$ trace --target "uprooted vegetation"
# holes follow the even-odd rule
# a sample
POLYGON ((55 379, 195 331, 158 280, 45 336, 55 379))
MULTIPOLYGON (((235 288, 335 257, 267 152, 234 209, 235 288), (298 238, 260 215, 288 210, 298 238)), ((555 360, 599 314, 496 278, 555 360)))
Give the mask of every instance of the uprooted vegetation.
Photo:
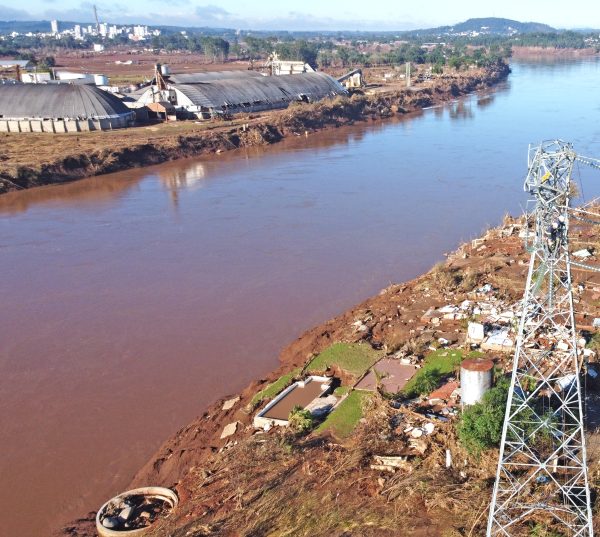
POLYGON ((269 435, 258 435, 230 448, 203 467, 192 470, 185 479, 191 486, 191 498, 177 514, 154 528, 149 535, 171 535, 175 537, 191 535, 340 535, 346 532, 355 535, 397 535, 400 527, 403 535, 454 535, 466 535, 479 525, 487 504, 484 492, 495 468, 494 453, 488 454, 476 464, 457 443, 450 426, 440 425, 440 432, 430 437, 428 457, 415 457, 396 472, 373 472, 371 465, 375 456, 395 453, 404 448, 404 442, 399 440, 398 431, 402 424, 397 418, 398 413, 378 398, 373 398, 365 411, 365 420, 357 429, 350 444, 340 445, 325 437, 299 438, 284 431, 269 435), (450 470, 445 467, 446 449, 450 444, 461 462, 450 470), (432 518, 441 521, 432 527, 432 518))
MULTIPOLYGON (((158 522, 149 535, 156 537, 303 535, 390 535, 456 537, 479 537, 484 533, 495 474, 512 351, 473 351, 465 335, 476 306, 478 319, 486 315, 497 316, 517 309, 527 271, 527 258, 517 231, 510 223, 508 231, 493 230, 449 256, 448 262, 409 283, 391 286, 351 310, 305 333, 282 352, 283 367, 268 379, 252 385, 239 395, 238 406, 227 410, 221 401, 166 443, 135 479, 131 486, 153 483, 176 487, 182 501, 173 516, 158 522), (340 404, 326 417, 315 419, 296 409, 294 416, 297 426, 264 430, 253 428, 251 400, 265 402, 308 372, 335 375, 342 381, 340 386, 331 385, 340 404), (457 370, 462 360, 482 356, 495 362, 495 387, 488 391, 481 402, 462 412, 456 402, 457 370), (387 394, 378 387, 370 391, 358 390, 355 385, 381 356, 417 367, 416 374, 400 393, 387 394), (460 282, 449 291, 439 286, 439 273, 443 271, 461 275, 460 282), (460 289, 465 274, 476 274, 473 288, 460 289), (219 438, 226 424, 237 423, 234 436, 219 438)), ((592 324, 593 317, 600 317, 600 276, 574 274, 580 324, 592 324)), ((589 473, 593 496, 600 488, 600 435, 591 430, 588 437, 589 473)), ((531 520, 514 535, 521 537, 561 535, 560 529, 544 520, 531 520)), ((588 347, 599 348, 592 327, 588 327, 588 347)), ((582 234, 577 237, 585 244, 595 237, 582 234)), ((534 390, 536 385, 524 383, 523 390, 534 390)))

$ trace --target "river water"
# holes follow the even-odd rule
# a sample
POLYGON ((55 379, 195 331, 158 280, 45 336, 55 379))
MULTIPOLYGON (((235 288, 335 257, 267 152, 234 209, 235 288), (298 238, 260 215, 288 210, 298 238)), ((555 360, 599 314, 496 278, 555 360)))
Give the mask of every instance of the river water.
MULTIPOLYGON (((213 400, 232 393, 276 366, 278 350, 304 330, 340 312, 390 284, 419 275, 459 243, 500 222, 505 212, 520 213, 525 199, 522 190, 528 143, 556 137, 571 141, 582 154, 600 157, 600 65, 598 61, 555 63, 514 63, 509 80, 491 91, 404 118, 296 138, 271 147, 173 163, 0 197, 0 484, 0 536, 44 536, 71 517, 96 508, 108 497, 121 490, 163 440, 195 417, 213 400)), ((584 193, 588 197, 600 191, 589 178, 584 193)))

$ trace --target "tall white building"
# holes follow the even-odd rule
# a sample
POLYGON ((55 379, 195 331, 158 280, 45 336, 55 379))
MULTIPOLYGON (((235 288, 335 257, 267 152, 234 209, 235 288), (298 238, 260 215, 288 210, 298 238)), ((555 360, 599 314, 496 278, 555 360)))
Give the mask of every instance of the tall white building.
POLYGON ((51 20, 51 33, 56 35, 57 34, 59 33, 58 26, 58 21, 56 20, 51 20))
POLYGON ((108 34, 108 24, 106 23, 100 23, 99 28, 99 32, 101 36, 106 37, 108 34))
POLYGON ((80 25, 75 25, 74 28, 74 38, 78 40, 84 39, 83 38, 82 29, 80 25))
POLYGON ((133 27, 133 35, 139 38, 144 38, 148 34, 148 30, 147 26, 137 25, 133 27))

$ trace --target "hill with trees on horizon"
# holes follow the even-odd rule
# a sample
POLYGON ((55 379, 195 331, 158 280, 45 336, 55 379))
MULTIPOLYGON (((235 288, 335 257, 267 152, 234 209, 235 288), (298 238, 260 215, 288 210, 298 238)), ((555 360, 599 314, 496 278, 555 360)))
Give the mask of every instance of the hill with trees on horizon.
MULTIPOLYGON (((475 32, 488 34, 509 36, 518 33, 553 33, 561 31, 546 24, 535 22, 522 22, 504 18, 489 17, 485 18, 472 18, 460 23, 432 28, 425 28, 417 30, 372 31, 362 30, 294 31, 253 30, 252 34, 271 35, 276 35, 282 32, 291 36, 298 34, 305 37, 316 36, 333 36, 337 34, 352 35, 380 35, 401 34, 412 35, 435 34, 455 34, 475 32)), ((13 32, 24 33, 50 32, 50 20, 34 20, 28 21, 12 20, 10 21, 0 21, 0 33, 9 33, 13 32)), ((188 31, 197 31, 210 34, 221 33, 235 33, 236 29, 220 28, 167 26, 159 24, 147 26, 169 32, 188 31)), ((95 24, 89 21, 62 21, 58 21, 62 28, 72 27, 76 24, 84 25, 95 24)))

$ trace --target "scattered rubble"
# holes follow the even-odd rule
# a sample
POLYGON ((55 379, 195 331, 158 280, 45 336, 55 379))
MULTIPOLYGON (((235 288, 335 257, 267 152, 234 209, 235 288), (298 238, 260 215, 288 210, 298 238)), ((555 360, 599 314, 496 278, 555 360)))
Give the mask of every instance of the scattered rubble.
POLYGON ((222 409, 223 411, 227 411, 232 409, 240 399, 239 395, 238 397, 233 398, 224 402, 222 409))
POLYGON ((159 519, 168 515, 178 505, 178 498, 171 490, 161 487, 144 487, 123 493, 106 502, 99 510, 96 517, 96 530, 101 537, 112 537, 117 532, 126 535, 141 535, 144 529, 148 528, 159 519))
POLYGON ((237 430, 239 423, 236 421, 225 426, 222 433, 221 434, 220 439, 224 439, 229 437, 233 435, 237 432, 237 430))
MULTIPOLYGON (((352 435, 341 440, 330 434, 311 433, 306 437, 295 437, 286 429, 276 427, 261 429, 252 428, 253 414, 235 413, 237 421, 224 427, 224 414, 213 410, 165 446, 140 479, 160 478, 164 482, 181 480, 179 486, 191 496, 187 513, 152 535, 175 534, 174 528, 192 528, 190 520, 223 535, 243 531, 247 534, 295 530, 322 509, 342 514, 337 519, 322 518, 314 535, 336 534, 342 531, 335 520, 349 521, 360 535, 394 535, 385 528, 407 527, 416 512, 423 516, 424 533, 441 534, 449 528, 461 535, 480 535, 486 518, 480 514, 489 507, 489 485, 495 474, 498 454, 492 450, 473 460, 457 441, 453 426, 462 406, 458 368, 435 379, 438 384, 419 397, 406 399, 397 378, 385 368, 387 363, 412 369, 412 375, 425 370, 430 352, 474 354, 493 362, 498 374, 510 372, 518 324, 522 321, 520 307, 528 259, 521 237, 527 236, 527 227, 510 218, 505 225, 447 255, 446 264, 411 282, 391 286, 350 311, 307 332, 282 353, 284 365, 272 379, 296 369, 302 371, 306 363, 336 342, 365 343, 381 351, 383 358, 361 376, 343 376, 334 368, 327 373, 346 390, 372 383, 363 416, 352 435), (274 511, 276 502, 290 507, 274 511), (228 440, 235 433, 236 443, 228 440)), ((596 361, 593 331, 600 326, 600 276, 574 272, 574 290, 578 305, 579 346, 592 384, 599 375, 589 364, 596 361)), ((571 343, 557 330, 541 333, 530 344, 530 352, 567 352, 571 343)), ((319 411, 336 413, 336 401, 346 399, 348 392, 336 390, 304 405, 319 420, 319 411)), ((242 409, 264 385, 255 383, 239 396, 242 409)), ((581 247, 594 252, 593 237, 581 233, 581 247)), ((573 378, 558 379, 559 388, 567 389, 573 378)))

